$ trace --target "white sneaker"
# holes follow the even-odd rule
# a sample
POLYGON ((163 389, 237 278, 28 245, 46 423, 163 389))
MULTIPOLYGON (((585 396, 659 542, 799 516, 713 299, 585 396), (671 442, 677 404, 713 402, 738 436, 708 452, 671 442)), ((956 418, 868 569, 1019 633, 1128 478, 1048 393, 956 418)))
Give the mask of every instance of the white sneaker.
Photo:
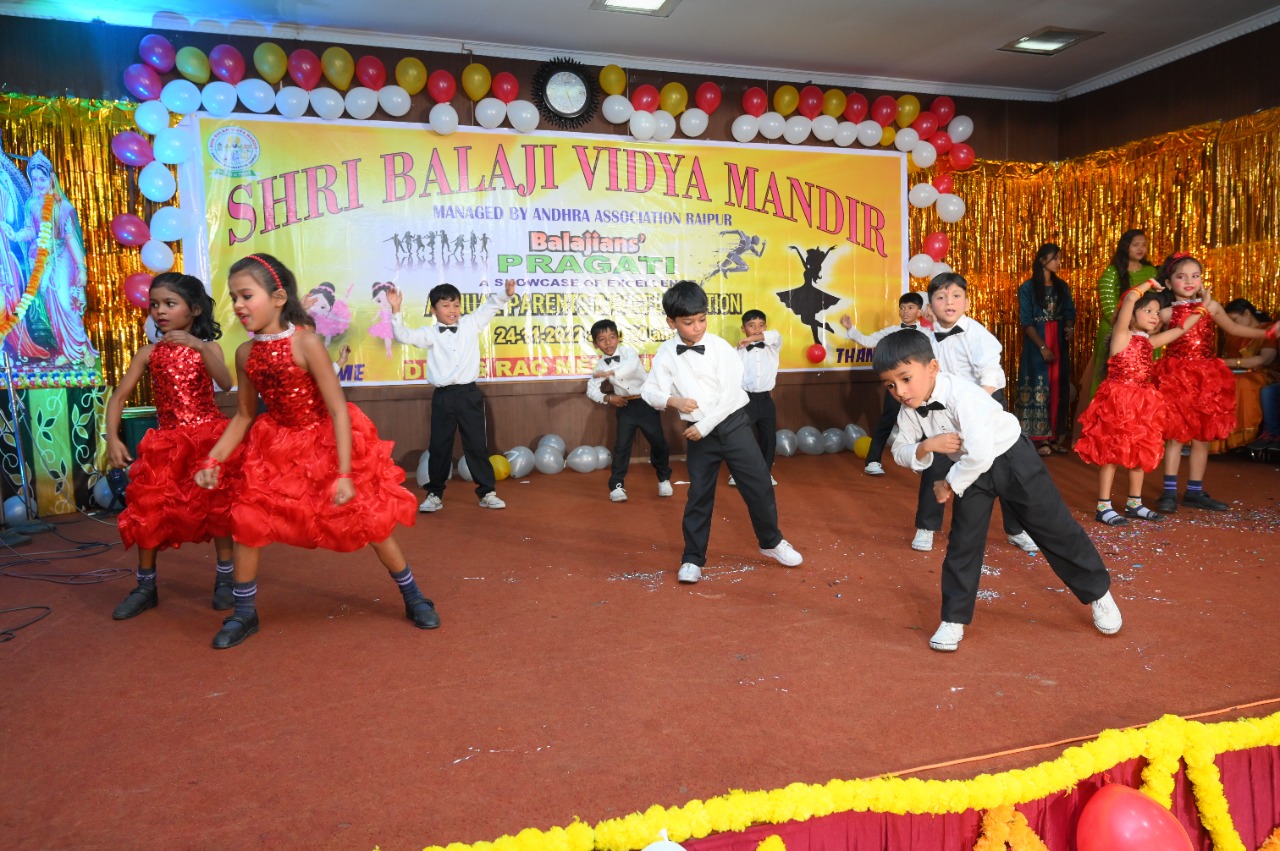
POLYGON ((683 563, 679 569, 677 577, 679 582, 689 584, 697 583, 701 577, 701 570, 699 566, 691 563, 683 563))
POLYGON ((803 557, 783 538, 774 548, 766 549, 760 549, 761 554, 774 559, 786 567, 792 567, 800 565, 803 561, 803 557))
POLYGON ((933 547, 934 532, 931 530, 921 529, 917 529, 915 535, 911 544, 911 548, 916 551, 927 552, 931 551, 933 547))
POLYGON ((937 630, 930 640, 929 644, 932 650, 943 652, 954 652, 963 638, 964 630, 964 624, 948 622, 942 622, 937 630))
POLYGON ((491 509, 505 509, 506 503, 497 496, 496 492, 491 491, 481 498, 478 503, 480 507, 491 509))
POLYGON ((733 476, 731 475, 728 480, 728 485, 731 487, 737 487, 736 482, 733 476))
POLYGON ((1109 590, 1100 598, 1090 604, 1091 606, 1094 624, 1101 633, 1109 635, 1117 633, 1121 629, 1122 623, 1121 614, 1109 590))
POLYGON ((429 513, 437 511, 443 508, 442 498, 433 494, 429 494, 419 507, 419 511, 425 513, 429 513))
POLYGON ((619 484, 612 489, 609 495, 610 500, 614 502, 625 502, 628 498, 623 485, 619 484))
POLYGON ((885 475, 885 470, 880 462, 871 462, 865 465, 864 472, 865 474, 873 476, 881 476, 885 475))
POLYGON ((1017 535, 1007 535, 1007 542, 1020 548, 1029 554, 1034 555, 1038 554, 1040 549, 1036 543, 1027 532, 1023 531, 1017 535))
POLYGON ((778 484, 777 479, 772 476, 770 476, 771 482, 772 487, 776 487, 778 484))
POLYGON ((673 489, 670 481, 663 481, 658 483, 658 497, 669 497, 673 496, 673 489))

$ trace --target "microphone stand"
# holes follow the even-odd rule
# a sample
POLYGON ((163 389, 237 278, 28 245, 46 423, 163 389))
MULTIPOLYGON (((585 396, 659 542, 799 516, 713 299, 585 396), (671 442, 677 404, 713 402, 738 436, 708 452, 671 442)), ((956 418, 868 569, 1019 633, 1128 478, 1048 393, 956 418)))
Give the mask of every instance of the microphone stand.
POLYGON ((19 409, 17 403, 12 361, 7 352, 3 354, 6 384, 9 396, 9 405, 13 430, 14 446, 17 457, 21 486, 21 493, 26 521, 12 524, 5 530, 0 530, 0 543, 9 543, 12 537, 14 543, 30 543, 30 534, 54 530, 54 526, 33 515, 32 501, 21 437, 19 409))

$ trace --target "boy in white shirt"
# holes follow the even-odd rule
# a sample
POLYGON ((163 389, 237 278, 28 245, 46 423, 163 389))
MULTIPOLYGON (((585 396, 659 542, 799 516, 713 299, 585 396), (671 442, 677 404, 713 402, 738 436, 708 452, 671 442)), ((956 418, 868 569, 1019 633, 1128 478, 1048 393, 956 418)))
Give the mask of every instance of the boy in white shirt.
MULTIPOLYGON (((767 466, 771 471, 775 461, 777 420, 776 407, 771 395, 776 383, 782 340, 780 332, 767 329, 767 318, 763 311, 753 309, 745 312, 742 317, 743 338, 736 344, 743 366, 743 388, 748 394, 747 417, 767 466)), ((732 475, 729 480, 730 486, 737 486, 732 475)), ((777 482, 771 475, 771 485, 776 486, 777 482)))
POLYGON ((669 326, 676 331, 675 337, 662 343, 654 357, 651 372, 642 390, 642 398, 656 409, 675 408, 688 425, 683 433, 688 442, 687 453, 690 487, 683 520, 684 552, 677 580, 695 584, 701 577, 710 532, 716 486, 721 463, 727 463, 747 507, 761 553, 791 568, 802 563, 802 557, 782 536, 777 524, 777 508, 768 470, 746 419, 747 394, 742 388, 742 364, 733 347, 722 338, 706 332, 708 304, 705 291, 692 281, 679 281, 663 294, 663 307, 669 326))
POLYGON ((615 444, 612 455, 612 467, 608 485, 611 502, 625 502, 628 498, 624 485, 637 430, 643 433, 650 446, 650 461, 658 477, 658 496, 669 497, 674 494, 670 481, 669 448, 658 412, 640 400, 640 392, 648 376, 634 348, 620 344, 618 328, 612 320, 604 319, 593 324, 590 332, 593 342, 602 355, 587 385, 586 395, 594 402, 613 407, 617 424, 615 444), (602 386, 606 379, 611 386, 611 392, 605 393, 602 386))
POLYGON ((1090 538, 1072 516, 1030 440, 1022 434, 1020 423, 982 388, 962 378, 941 372, 928 340, 916 332, 903 330, 885 337, 876 348, 872 366, 902 406, 898 419, 899 437, 892 450, 897 464, 920 472, 930 467, 936 455, 946 455, 952 463, 945 477, 932 485, 934 500, 941 505, 955 497, 951 532, 941 572, 941 625, 929 642, 932 650, 955 651, 973 615, 990 518, 995 498, 1036 536, 1052 569, 1081 602, 1090 604, 1095 628, 1107 635, 1119 632, 1123 619, 1109 591, 1110 576, 1090 538))
POLYGON ((465 316, 461 315, 461 293, 451 284, 439 284, 429 292, 430 312, 438 320, 434 325, 418 328, 405 327, 401 311, 404 294, 393 288, 386 296, 392 312, 392 330, 395 341, 427 349, 427 382, 435 386, 431 403, 427 497, 419 507, 420 512, 434 512, 443 508, 442 498, 452 461, 455 433, 460 431, 464 453, 481 508, 504 509, 506 504, 496 494, 494 473, 489 457, 483 395, 476 385, 480 367, 479 335, 485 332, 490 322, 504 308, 516 289, 516 279, 507 279, 504 291, 492 292, 476 311, 465 316))

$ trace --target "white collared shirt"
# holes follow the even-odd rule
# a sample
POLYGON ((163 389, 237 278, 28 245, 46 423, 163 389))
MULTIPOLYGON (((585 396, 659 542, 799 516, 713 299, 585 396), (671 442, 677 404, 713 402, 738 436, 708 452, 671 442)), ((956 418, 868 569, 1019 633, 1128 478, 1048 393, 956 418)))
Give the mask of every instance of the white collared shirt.
POLYGON ((931 341, 933 340, 932 330, 922 327, 919 323, 907 324, 899 323, 894 325, 887 326, 870 335, 864 335, 855 328, 846 329, 842 326, 835 328, 838 334, 867 348, 874 348, 884 337, 901 330, 914 329, 928 336, 931 341))
POLYGON ((510 299, 504 288, 491 293, 475 311, 460 318, 453 333, 444 331, 445 326, 439 323, 417 328, 406 327, 403 322, 403 314, 398 312, 392 315, 393 338, 398 342, 425 348, 428 353, 426 369, 428 383, 437 386, 468 384, 477 380, 480 370, 480 353, 479 336, 510 299))
MULTIPOLYGON (((613 375, 608 378, 616 395, 623 396, 635 396, 640 394, 648 375, 634 348, 620 344, 613 354, 620 359, 615 362, 607 363, 604 355, 598 360, 595 369, 596 373, 612 371, 613 375)), ((600 404, 607 404, 601 387, 605 378, 593 374, 588 383, 586 393, 591 400, 600 404)))
POLYGON ((924 439, 946 433, 957 433, 963 441, 961 451, 947 455, 955 464, 945 478, 957 496, 962 496, 969 486, 1021 437, 1021 427, 1017 417, 1007 411, 979 386, 961 377, 939 372, 929 402, 940 402, 945 407, 941 410, 930 410, 924 418, 916 409, 903 406, 898 415, 899 436, 892 449, 895 462, 918 472, 927 469, 933 463, 933 453, 926 453, 922 459, 917 457, 917 447, 924 439))
POLYGON ((935 326, 934 333, 936 357, 943 372, 959 376, 983 386, 1002 390, 1006 385, 1006 378, 1001 364, 1002 344, 980 323, 965 314, 951 327, 963 329, 941 341, 936 341, 936 334, 945 333, 951 330, 935 326))
POLYGON ((768 392, 775 388, 780 359, 780 352, 782 345, 782 337, 779 331, 769 329, 763 332, 763 346, 749 349, 745 346, 737 348, 743 367, 743 389, 749 392, 768 392))
POLYGON ((703 355, 691 350, 677 355, 677 345, 685 345, 677 337, 663 342, 653 359, 651 371, 642 391, 642 398, 656 409, 664 410, 672 396, 695 399, 699 406, 692 413, 680 413, 681 419, 694 424, 703 436, 709 435, 725 418, 748 403, 746 391, 742 387, 743 373, 742 362, 731 345, 722 338, 711 333, 705 333, 697 345, 705 346, 703 355))

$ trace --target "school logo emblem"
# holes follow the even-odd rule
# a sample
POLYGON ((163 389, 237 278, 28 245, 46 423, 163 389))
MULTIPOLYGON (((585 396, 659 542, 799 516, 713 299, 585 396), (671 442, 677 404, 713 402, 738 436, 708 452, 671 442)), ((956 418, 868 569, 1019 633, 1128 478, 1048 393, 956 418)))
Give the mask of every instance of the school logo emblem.
POLYGON ((219 128, 211 136, 208 143, 208 154, 221 168, 215 170, 215 174, 231 177, 256 177, 252 167, 262 154, 259 140, 248 130, 238 126, 219 128))

